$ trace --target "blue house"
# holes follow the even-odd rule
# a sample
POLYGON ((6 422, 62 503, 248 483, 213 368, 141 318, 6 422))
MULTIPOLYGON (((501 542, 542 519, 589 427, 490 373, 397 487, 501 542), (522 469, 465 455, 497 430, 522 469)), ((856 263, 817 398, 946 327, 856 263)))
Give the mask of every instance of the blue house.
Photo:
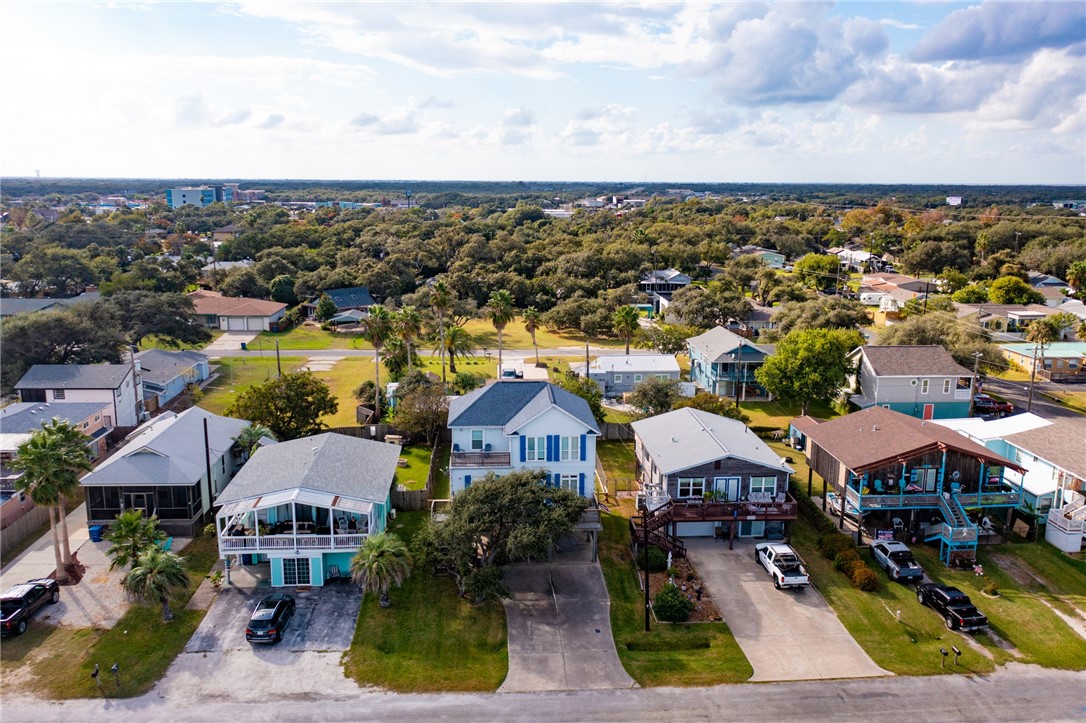
POLYGON ((690 379, 699 387, 712 394, 740 400, 770 400, 773 396, 755 379, 755 372, 774 351, 772 345, 759 345, 722 327, 718 326, 686 341, 691 364, 690 379))
MULTIPOLYGON (((366 312, 377 303, 371 295, 367 286, 353 287, 327 290, 322 293, 329 297, 336 306, 337 314, 352 310, 366 312)), ((301 306, 305 311, 308 318, 313 318, 316 313, 317 306, 322 296, 316 296, 304 302, 301 306)))
POLYGON ((153 411, 171 401, 190 384, 197 384, 210 378, 210 366, 208 356, 197 351, 170 351, 158 349, 149 349, 135 355, 136 363, 142 371, 144 398, 148 410, 153 411))
POLYGON ((328 580, 349 575, 350 559, 369 534, 384 531, 391 504, 391 491, 400 454, 400 446, 328 433, 261 447, 217 498, 216 522, 220 557, 240 556, 243 564, 269 564, 272 586, 324 585, 328 580))
POLYGON ((956 362, 946 349, 940 345, 905 346, 862 346, 850 353, 849 360, 855 365, 856 374, 851 381, 852 402, 862 409, 879 406, 922 419, 948 419, 968 416, 973 386, 973 373, 956 362))

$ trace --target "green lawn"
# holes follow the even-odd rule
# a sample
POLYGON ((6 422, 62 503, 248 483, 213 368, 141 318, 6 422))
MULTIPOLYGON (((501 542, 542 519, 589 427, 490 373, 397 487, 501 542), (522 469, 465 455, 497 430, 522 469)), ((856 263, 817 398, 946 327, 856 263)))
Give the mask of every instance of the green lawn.
POLYGON ((355 335, 337 334, 323 330, 318 326, 307 324, 294 327, 284 332, 261 332, 248 346, 252 349, 260 349, 274 352, 276 340, 281 351, 292 350, 352 349, 350 348, 373 349, 365 341, 355 335))
MULTIPOLYGON (((329 371, 314 371, 313 375, 325 382, 339 402, 338 411, 333 415, 326 415, 320 420, 330 427, 357 426, 356 406, 361 402, 354 397, 354 392, 363 381, 375 379, 375 360, 370 357, 347 357, 335 363, 329 371)), ((381 381, 383 386, 388 380, 386 369, 382 369, 381 381)), ((364 402, 367 407, 372 408, 375 401, 371 399, 364 402)), ((386 409, 385 398, 382 396, 382 415, 386 409)))
MULTIPOLYGON (((621 339, 591 338, 579 333, 554 332, 542 328, 536 331, 536 340, 540 349, 576 346, 582 347, 587 340, 592 346, 619 349, 625 349, 625 344, 621 339)), ((496 352, 498 344, 497 333, 491 323, 484 319, 471 319, 463 327, 476 341, 476 346, 480 348, 485 347, 496 352)), ((525 329, 520 316, 506 326, 503 335, 503 348, 508 349, 525 350, 534 349, 530 335, 525 329)))
MULTIPOLYGON (((415 569, 402 588, 389 591, 393 607, 381 610, 374 595, 368 595, 363 602, 351 647, 344 657, 345 675, 364 686, 376 686, 396 692, 493 692, 503 682, 508 668, 505 613, 500 601, 473 607, 458 596, 454 581, 449 577, 434 577, 426 569, 415 569)), ((391 529, 409 541, 428 519, 428 512, 408 512, 398 516, 391 529)))
POLYGON ((604 422, 619 424, 627 424, 635 420, 635 415, 631 413, 603 406, 604 422))
POLYGON ((206 613, 183 608, 219 556, 213 537, 200 537, 193 540, 182 553, 189 567, 190 586, 173 600, 174 619, 168 624, 162 622, 160 605, 133 605, 111 630, 80 629, 34 625, 27 634, 4 643, 0 656, 0 668, 5 674, 24 665, 31 666, 32 681, 29 685, 33 692, 52 699, 107 697, 125 698, 143 695, 159 680, 190 638, 206 613), (90 675, 96 663, 100 669, 100 690, 90 675), (108 671, 114 663, 119 664, 120 674, 118 682, 108 671))
MULTIPOLYGON (((773 427, 787 431, 788 426, 792 419, 800 416, 801 409, 799 403, 790 403, 779 401, 770 402, 744 402, 739 405, 742 411, 750 417, 750 426, 756 426, 773 427)), ((828 405, 820 404, 812 404, 808 411, 808 415, 821 419, 828 419, 841 416, 828 405)))
POLYGON ((618 491, 627 491, 636 487, 631 483, 635 478, 634 466, 635 462, 633 443, 629 441, 615 440, 598 440, 597 445, 597 455, 608 477, 609 492, 613 495, 618 491))
MULTIPOLYGON (((274 356, 268 357, 224 357, 215 362, 218 366, 217 372, 221 376, 205 389, 204 397, 199 401, 199 406, 213 413, 222 415, 235 399, 238 393, 255 384, 260 384, 277 375, 277 365, 274 356)), ((284 373, 294 371, 305 362, 303 357, 280 357, 284 373)))
POLYGON ((431 499, 449 499, 451 496, 450 488, 449 469, 448 465, 451 451, 451 444, 440 444, 435 461, 438 468, 435 476, 434 487, 431 493, 431 499))
POLYGON ((425 488, 429 472, 431 448, 421 443, 405 445, 402 449, 400 458, 408 462, 408 467, 397 467, 395 477, 397 483, 403 485, 410 490, 420 490, 425 488))
POLYGON ((600 542, 600 561, 611 600, 611 624, 619 657, 628 673, 642 686, 703 686, 742 682, 752 676, 753 670, 725 623, 704 623, 684 625, 653 624, 650 633, 644 632, 644 598, 631 557, 627 518, 612 514, 603 514, 604 529, 600 542))

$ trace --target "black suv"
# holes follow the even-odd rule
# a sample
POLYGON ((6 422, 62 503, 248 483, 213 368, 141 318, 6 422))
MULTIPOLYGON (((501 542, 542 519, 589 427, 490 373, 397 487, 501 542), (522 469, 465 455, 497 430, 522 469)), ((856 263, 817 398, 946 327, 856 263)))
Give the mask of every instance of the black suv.
POLYGON ((953 630, 971 631, 984 629, 988 627, 988 620, 985 615, 981 614, 966 595, 956 588, 940 584, 929 583, 918 586, 917 591, 917 598, 920 603, 929 605, 943 616, 947 628, 953 630))
POLYGON ((28 620, 32 614, 47 603, 54 604, 60 600, 59 585, 54 579, 43 578, 28 581, 14 586, 0 596, 0 633, 5 636, 24 633, 28 626, 28 620))
POLYGON ((283 632, 295 614, 295 600, 290 594, 278 593, 268 596, 261 600, 252 614, 246 629, 246 640, 252 643, 272 643, 279 642, 282 638, 283 632))

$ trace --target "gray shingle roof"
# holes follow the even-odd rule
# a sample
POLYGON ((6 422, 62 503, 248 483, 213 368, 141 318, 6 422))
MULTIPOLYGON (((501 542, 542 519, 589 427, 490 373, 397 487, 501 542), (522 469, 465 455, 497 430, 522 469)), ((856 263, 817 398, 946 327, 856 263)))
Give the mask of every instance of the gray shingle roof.
POLYGON ((48 365, 41 364, 32 366, 13 388, 17 389, 116 389, 131 372, 131 366, 126 364, 48 365))
POLYGON ((1070 421, 1062 419, 1053 419, 1051 425, 1006 436, 1006 441, 1043 459, 1075 475, 1081 479, 1086 479, 1086 425, 1080 424, 1081 420, 1070 421))
POLYGON ((208 362, 208 356, 199 352, 191 351, 170 351, 158 349, 151 349, 138 353, 134 356, 140 363, 144 380, 160 383, 167 383, 195 365, 208 362))
POLYGON ((496 381, 450 402, 448 427, 504 427, 507 434, 514 432, 520 425, 551 407, 558 407, 581 422, 593 432, 599 435, 599 429, 585 400, 551 383, 539 381, 496 381))
POLYGON ((193 485, 206 474, 203 420, 208 419, 208 438, 213 463, 230 449, 238 435, 249 425, 248 421, 215 415, 200 408, 194 407, 179 414, 168 412, 153 419, 135 431, 121 449, 80 481, 85 486, 136 485, 193 485))
POLYGON ((725 458, 735 458, 749 461, 777 470, 792 473, 793 469, 742 422, 691 408, 684 408, 631 423, 632 428, 646 451, 665 475, 725 458))
POLYGON ((337 309, 342 309, 351 307, 372 306, 376 304, 367 287, 361 286, 355 287, 327 290, 325 292, 336 305, 337 309))
POLYGON ((877 376, 971 376, 973 372, 958 364, 944 347, 937 345, 916 346, 902 345, 898 346, 865 346, 858 349, 859 353, 865 355, 877 376))
POLYGON ((228 485, 216 501, 216 505, 296 488, 302 488, 359 499, 384 503, 389 495, 401 450, 400 446, 331 433, 318 435, 280 443, 259 449, 228 485))
POLYGON ((733 353, 741 347, 745 348, 742 355, 747 356, 750 352, 745 350, 755 350, 767 356, 771 354, 772 350, 760 345, 755 344, 721 326, 717 326, 701 334, 686 340, 689 346, 697 350, 708 359, 713 362, 718 362, 723 360, 727 354, 733 353))
POLYGON ((17 314, 35 312, 56 306, 58 299, 18 298, 0 298, 0 316, 9 316, 17 314))
POLYGON ((37 403, 14 403, 0 410, 0 434, 20 434, 32 432, 54 419, 77 424, 112 405, 107 402, 71 402, 37 403))

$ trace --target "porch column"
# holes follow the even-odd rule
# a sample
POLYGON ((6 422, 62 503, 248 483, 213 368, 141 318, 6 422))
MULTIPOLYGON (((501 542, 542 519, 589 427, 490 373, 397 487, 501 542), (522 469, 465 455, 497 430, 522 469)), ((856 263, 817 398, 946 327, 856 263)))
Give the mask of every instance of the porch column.
MULTIPOLYGON (((809 465, 808 469, 807 490, 807 494, 809 498, 813 495, 812 494, 813 468, 812 469, 809 465)), ((825 496, 823 493, 823 500, 825 496)))
POLYGON ((938 493, 942 494, 944 490, 943 489, 945 478, 945 470, 947 453, 944 448, 942 455, 939 472, 938 487, 938 493))
POLYGON ((296 507, 296 503, 292 501, 291 504, 292 526, 292 536, 293 534, 292 545, 296 554, 297 550, 297 526, 296 507))

